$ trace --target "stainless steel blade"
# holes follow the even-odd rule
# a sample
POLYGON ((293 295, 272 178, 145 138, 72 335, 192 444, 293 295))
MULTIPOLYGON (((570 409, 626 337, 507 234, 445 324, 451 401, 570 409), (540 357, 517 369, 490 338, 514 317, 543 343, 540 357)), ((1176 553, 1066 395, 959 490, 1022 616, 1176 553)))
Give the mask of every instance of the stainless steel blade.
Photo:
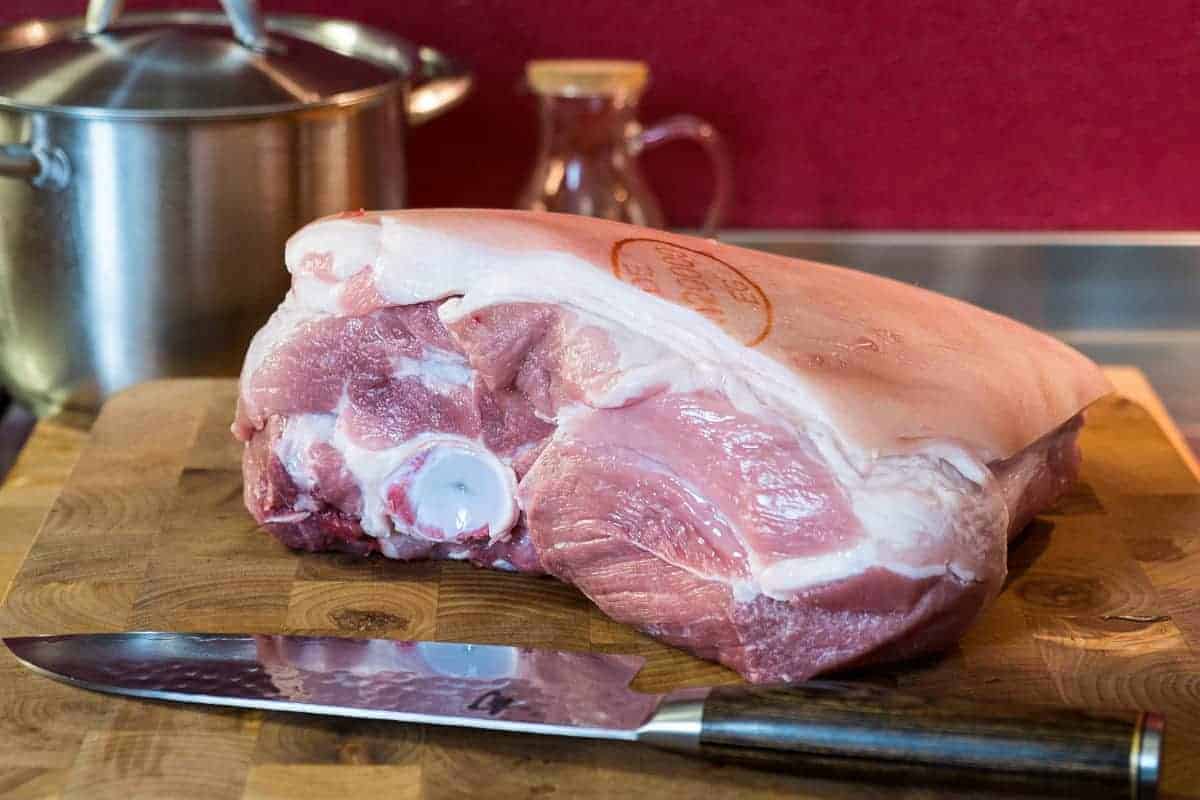
POLYGON ((52 678, 89 689, 134 696, 206 704, 596 738, 635 740, 639 726, 652 715, 663 697, 635 692, 628 685, 645 661, 641 657, 541 650, 503 646, 427 642, 270 635, 224 635, 173 633, 119 633, 7 638, 3 641, 25 665, 52 678))

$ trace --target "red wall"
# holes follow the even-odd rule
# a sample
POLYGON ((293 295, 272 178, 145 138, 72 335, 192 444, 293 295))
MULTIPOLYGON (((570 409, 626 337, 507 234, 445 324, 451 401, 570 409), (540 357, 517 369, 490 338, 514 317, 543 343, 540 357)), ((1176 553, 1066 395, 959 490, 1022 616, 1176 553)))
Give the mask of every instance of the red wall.
MULTIPOLYGON (((653 75, 643 118, 687 110, 712 120, 729 138, 738 171, 732 225, 761 227, 939 228, 1200 228, 1200 10, 1193 2, 1125 3, 1118 0, 913 0, 909 2, 743 2, 708 0, 388 0, 347 0, 337 5, 307 0, 263 0, 267 9, 326 13, 366 21, 466 58, 478 68, 478 92, 457 112, 414 133, 410 145, 412 204, 509 205, 531 161, 536 133, 530 99, 515 92, 525 60, 541 56, 641 57, 650 63, 653 75)), ((701 154, 682 145, 648 156, 648 170, 674 224, 693 224, 699 219, 708 187, 701 154)), ((84 0, 10 0, 0 10, 1 22, 78 12, 84 0)), ((216 2, 163 2, 156 6, 216 6, 216 2)))

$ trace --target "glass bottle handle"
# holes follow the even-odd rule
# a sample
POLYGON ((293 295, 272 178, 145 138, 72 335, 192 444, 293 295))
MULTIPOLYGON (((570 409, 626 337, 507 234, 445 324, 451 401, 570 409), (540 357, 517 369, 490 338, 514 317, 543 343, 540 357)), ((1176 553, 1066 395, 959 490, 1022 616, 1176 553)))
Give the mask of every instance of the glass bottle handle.
POLYGON ((732 184, 732 172, 731 163, 722 137, 710 123, 691 115, 674 115, 646 128, 635 127, 627 134, 631 150, 636 155, 648 148, 671 141, 684 139, 696 141, 703 147, 710 160, 714 179, 713 195, 702 225, 701 234, 707 237, 714 236, 724 220, 732 184))

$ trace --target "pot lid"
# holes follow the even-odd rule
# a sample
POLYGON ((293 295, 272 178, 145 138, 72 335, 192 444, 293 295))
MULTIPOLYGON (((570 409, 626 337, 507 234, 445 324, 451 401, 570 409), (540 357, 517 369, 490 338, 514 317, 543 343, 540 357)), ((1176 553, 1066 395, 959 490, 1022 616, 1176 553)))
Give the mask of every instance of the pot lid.
POLYGON ((315 105, 349 103, 387 90, 408 79, 413 63, 412 48, 400 39, 356 23, 295 15, 266 17, 267 40, 258 50, 238 42, 227 19, 220 13, 164 12, 125 15, 98 34, 86 34, 84 19, 31 21, 0 29, 0 104, 32 110, 111 116, 235 116, 276 112, 315 105))

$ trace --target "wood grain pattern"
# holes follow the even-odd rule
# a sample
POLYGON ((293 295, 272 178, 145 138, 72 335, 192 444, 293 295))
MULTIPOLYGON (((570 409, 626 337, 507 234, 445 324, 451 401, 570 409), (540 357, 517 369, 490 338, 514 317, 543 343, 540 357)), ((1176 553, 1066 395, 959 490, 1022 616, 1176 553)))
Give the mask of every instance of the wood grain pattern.
POLYGON ((415 800, 421 797, 420 768, 417 764, 398 766, 361 765, 352 767, 330 765, 259 765, 252 768, 243 796, 247 800, 291 800, 308 797, 345 797, 361 786, 370 786, 371 790, 387 800, 415 800))
POLYGON ((1196 478, 1200 481, 1200 460, 1197 456, 1196 442, 1189 444, 1189 439, 1200 439, 1200 426, 1179 426, 1169 414, 1162 400, 1141 370, 1131 365, 1107 365, 1104 371, 1121 396, 1136 403, 1152 417, 1162 433, 1173 446, 1196 478))
POLYGON ((171 731, 100 730, 87 733, 68 775, 63 795, 64 800, 130 800, 136 798, 202 797, 222 800, 241 797, 249 770, 253 743, 253 732, 213 732, 201 730, 171 731))
POLYGON ((0 795, 8 800, 56 800, 61 797, 61 787, 65 784, 67 769, 43 769, 5 766, 0 768, 0 795))
POLYGON ((389 722, 328 717, 314 717, 298 718, 293 715, 268 714, 263 724, 255 754, 255 764, 267 765, 313 764, 370 765, 415 765, 420 763, 426 738, 423 726, 397 726, 389 722))
POLYGON ((357 636, 376 638, 436 639, 438 599, 438 584, 432 581, 394 582, 379 585, 362 582, 344 583, 336 581, 304 581, 293 584, 288 601, 288 608, 285 624, 289 630, 314 635, 357 636))
MULTIPOLYGON (((227 437, 235 390, 232 381, 150 383, 118 397, 95 423, 89 439, 82 419, 41 424, 0 495, 0 580, 15 575, 0 611, 0 634, 151 628, 455 639, 642 654, 648 662, 634 685, 646 691, 737 682, 736 674, 696 660, 603 617, 579 593, 552 580, 481 571, 458 563, 401 564, 336 555, 290 553, 258 531, 240 505, 239 448, 227 437)), ((922 788, 869 788, 721 765, 633 746, 168 705, 85 693, 31 674, 0 650, 0 797, 343 797, 352 794, 421 798, 623 798, 633 795, 720 798, 932 798, 945 796, 922 788)), ((1165 796, 1200 800, 1200 483, 1171 441, 1140 406, 1117 397, 1097 405, 1084 432, 1084 481, 1055 510, 1036 521, 1012 547, 1008 587, 957 647, 940 656, 848 676, 863 683, 1008 703, 1076 703, 1100 709, 1156 709, 1168 712, 1165 796)))

